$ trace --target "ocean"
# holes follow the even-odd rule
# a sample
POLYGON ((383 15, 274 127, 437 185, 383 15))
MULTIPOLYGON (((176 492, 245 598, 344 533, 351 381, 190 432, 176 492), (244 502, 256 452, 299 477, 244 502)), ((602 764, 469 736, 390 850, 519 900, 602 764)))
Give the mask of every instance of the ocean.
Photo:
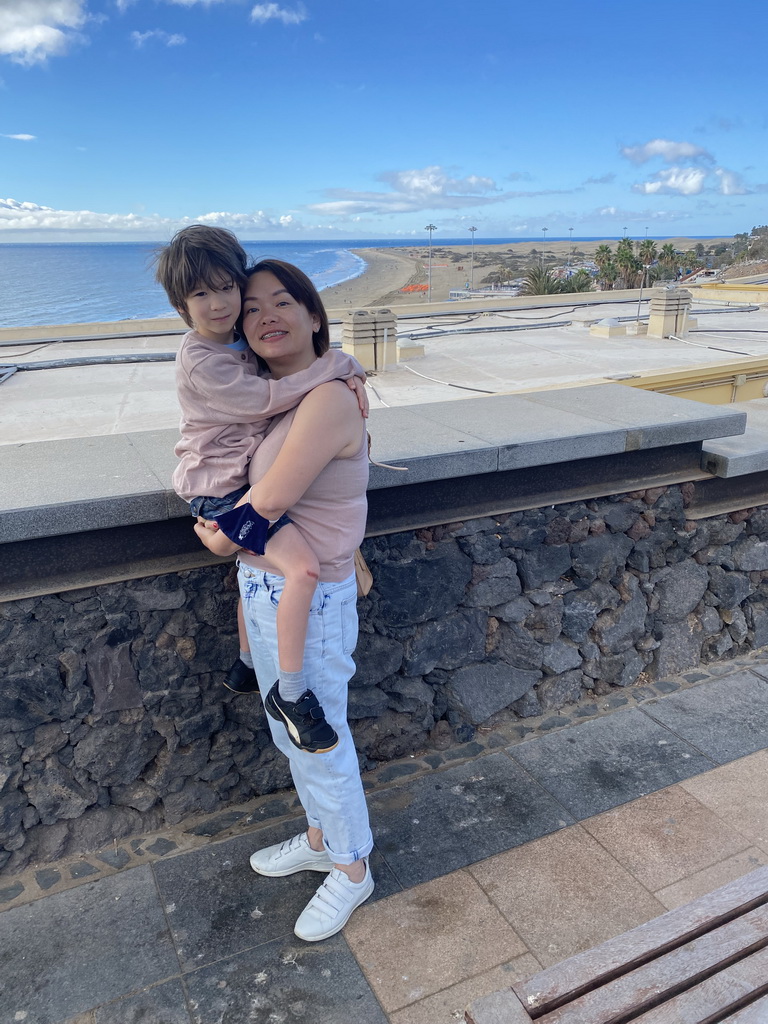
MULTIPOLYGON (((163 290, 154 282, 151 264, 153 255, 161 243, 134 242, 70 243, 0 243, 0 327, 119 321, 176 315, 169 307, 163 290)), ((243 241, 244 248, 254 259, 272 257, 297 264, 310 276, 319 290, 355 277, 364 272, 366 264, 350 249, 412 246, 427 247, 427 238, 331 241, 243 241)), ((475 245, 528 241, 541 244, 542 238, 476 239, 475 245)), ((468 238, 444 238, 433 236, 433 247, 471 244, 468 238)), ((573 238, 573 243, 594 240, 573 238)), ((569 240, 550 238, 548 242, 569 240)))

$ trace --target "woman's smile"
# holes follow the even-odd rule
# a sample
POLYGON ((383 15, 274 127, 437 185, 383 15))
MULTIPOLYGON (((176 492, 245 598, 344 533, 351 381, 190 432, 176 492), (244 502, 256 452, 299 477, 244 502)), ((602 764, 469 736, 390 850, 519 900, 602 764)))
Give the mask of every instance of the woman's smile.
POLYGON ((310 365, 316 357, 313 342, 313 335, 320 325, 320 320, 295 298, 274 274, 266 270, 253 273, 247 283, 243 300, 243 331, 251 349, 268 363, 274 377, 295 372, 310 365))

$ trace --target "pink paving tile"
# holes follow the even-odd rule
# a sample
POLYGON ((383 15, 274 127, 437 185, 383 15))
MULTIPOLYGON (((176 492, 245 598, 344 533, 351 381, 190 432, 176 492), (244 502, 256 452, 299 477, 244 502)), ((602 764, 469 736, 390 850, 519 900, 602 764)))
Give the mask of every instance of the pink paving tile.
POLYGON ((510 962, 426 998, 390 1015, 390 1024, 455 1024, 464 1019, 464 1010, 474 1000, 508 987, 515 981, 527 978, 539 972, 540 966, 537 960, 530 954, 526 954, 510 962))
POLYGON ((526 947, 500 912, 489 900, 475 880, 464 869, 363 907, 354 914, 344 931, 345 938, 385 1011, 390 1013, 514 959, 527 952, 526 947))
POLYGON ((664 911, 664 907, 648 892, 580 826, 572 827, 474 865, 468 869, 542 964, 548 966, 651 919, 664 911))
POLYGON ((674 909, 698 898, 749 873, 758 867, 768 865, 768 854, 756 847, 751 847, 745 851, 709 867, 665 888, 658 890, 653 894, 669 909, 674 909))
POLYGON ((583 823, 584 827, 632 874, 649 890, 656 891, 744 850, 751 844, 742 833, 725 822, 680 786, 676 785, 599 815, 583 823))
POLYGON ((682 787, 729 825, 738 830, 764 849, 768 849, 768 751, 763 750, 681 783, 682 787))

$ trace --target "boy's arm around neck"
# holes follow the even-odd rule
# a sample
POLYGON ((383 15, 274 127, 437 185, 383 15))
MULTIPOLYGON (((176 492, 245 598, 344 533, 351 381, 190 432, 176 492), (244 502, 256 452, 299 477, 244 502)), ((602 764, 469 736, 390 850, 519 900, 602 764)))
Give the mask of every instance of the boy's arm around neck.
POLYGON ((186 352, 182 351, 177 365, 180 399, 187 388, 206 405, 206 411, 220 422, 249 422, 283 413, 295 407, 315 386, 336 379, 348 380, 356 376, 365 379, 365 372, 357 360, 338 350, 331 350, 303 370, 277 380, 266 378, 254 373, 253 356, 242 360, 242 353, 224 348, 219 349, 190 345, 186 352))

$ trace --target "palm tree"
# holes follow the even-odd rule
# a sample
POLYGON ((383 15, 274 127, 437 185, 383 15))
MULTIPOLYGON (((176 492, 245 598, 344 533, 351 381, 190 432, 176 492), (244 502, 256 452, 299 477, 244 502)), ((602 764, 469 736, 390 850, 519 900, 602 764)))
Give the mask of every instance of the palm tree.
POLYGON ((677 253, 672 243, 665 243, 661 249, 659 257, 660 262, 668 269, 674 269, 677 264, 677 253))
POLYGON ((623 284, 625 288, 629 288, 633 287, 640 268, 640 262, 635 255, 632 246, 632 242, 628 239, 624 238, 618 243, 615 260, 615 264, 623 279, 623 284))
POLYGON ((498 266, 483 279, 483 283, 487 283, 503 285, 512 279, 516 276, 515 272, 510 268, 503 265, 498 266))
POLYGON ((655 242, 650 239, 646 239, 640 244, 639 251, 642 263, 647 267, 651 265, 656 260, 658 255, 655 242))
POLYGON ((599 270, 602 270, 604 266, 611 262, 613 256, 611 248, 606 244, 602 244, 596 248, 594 256, 594 261, 599 270))
POLYGON ((657 257, 657 251, 655 241, 646 238, 639 246, 640 259, 643 266, 643 270, 641 280, 641 288, 650 282, 651 274, 651 266, 657 257))
POLYGON ((555 294, 562 291, 562 282, 553 277, 551 273, 544 266, 540 260, 530 264, 526 272, 520 294, 525 295, 532 295, 555 294))
POLYGON ((618 277, 618 270, 613 260, 613 258, 603 265, 598 274, 598 280, 603 290, 612 290, 618 277))
POLYGON ((563 292, 570 293, 584 292, 591 291, 593 286, 593 281, 592 276, 587 270, 580 268, 568 278, 562 281, 563 288, 563 292))

